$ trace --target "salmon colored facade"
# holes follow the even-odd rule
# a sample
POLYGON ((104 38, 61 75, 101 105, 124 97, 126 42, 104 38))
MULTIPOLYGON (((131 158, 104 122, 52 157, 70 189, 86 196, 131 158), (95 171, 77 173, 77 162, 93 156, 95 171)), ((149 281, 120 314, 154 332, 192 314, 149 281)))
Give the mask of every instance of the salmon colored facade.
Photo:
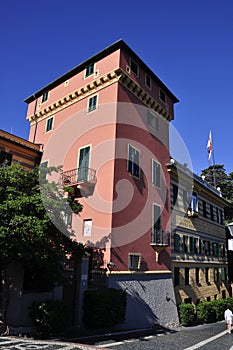
POLYGON ((2 130, 0 130, 0 161, 1 165, 5 160, 9 166, 12 163, 16 162, 24 166, 27 170, 32 168, 36 165, 39 165, 41 159, 42 153, 42 147, 38 144, 34 144, 22 138, 2 130))
POLYGON ((76 235, 76 239, 90 248, 90 263, 95 270, 109 269, 108 285, 128 290, 128 305, 126 321, 127 326, 135 326, 135 317, 132 317, 132 310, 139 304, 138 313, 146 302, 151 316, 136 322, 137 327, 145 326, 147 322, 158 322, 164 324, 178 320, 173 303, 163 305, 166 295, 174 299, 171 277, 170 220, 170 181, 167 165, 170 159, 169 144, 169 123, 174 117, 174 105, 178 100, 161 81, 124 42, 120 40, 60 77, 25 100, 28 104, 27 118, 30 123, 29 141, 45 145, 42 161, 50 165, 62 165, 63 169, 59 180, 62 185, 72 186, 75 190, 75 196, 83 206, 83 211, 78 215, 73 215, 71 225, 76 235), (137 288, 139 282, 146 285, 150 296, 142 295, 137 288), (140 296, 140 302, 133 297, 134 293, 140 296))

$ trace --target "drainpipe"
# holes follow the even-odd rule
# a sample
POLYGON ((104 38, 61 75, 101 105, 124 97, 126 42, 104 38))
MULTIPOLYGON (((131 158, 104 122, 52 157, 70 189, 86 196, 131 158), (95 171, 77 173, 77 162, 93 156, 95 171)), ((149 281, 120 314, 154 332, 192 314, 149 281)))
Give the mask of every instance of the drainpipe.
POLYGON ((37 130, 37 124, 38 124, 36 116, 37 101, 38 100, 34 94, 35 102, 34 111, 33 115, 33 119, 35 122, 36 123, 35 126, 34 134, 33 139, 33 143, 35 143, 35 139, 37 130))

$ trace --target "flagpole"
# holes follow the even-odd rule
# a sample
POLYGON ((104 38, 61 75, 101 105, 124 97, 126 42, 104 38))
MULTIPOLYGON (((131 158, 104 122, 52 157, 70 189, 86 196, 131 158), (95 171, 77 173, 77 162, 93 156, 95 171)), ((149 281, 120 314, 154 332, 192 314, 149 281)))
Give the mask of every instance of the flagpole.
POLYGON ((213 178, 214 186, 216 189, 216 179, 215 166, 215 162, 214 149, 212 150, 213 158, 213 178))
POLYGON ((213 163, 212 167, 213 171, 213 182, 215 189, 216 187, 216 182, 215 165, 214 151, 213 147, 212 132, 212 131, 210 130, 207 146, 208 154, 208 158, 209 168, 211 165, 211 155, 213 158, 213 163))

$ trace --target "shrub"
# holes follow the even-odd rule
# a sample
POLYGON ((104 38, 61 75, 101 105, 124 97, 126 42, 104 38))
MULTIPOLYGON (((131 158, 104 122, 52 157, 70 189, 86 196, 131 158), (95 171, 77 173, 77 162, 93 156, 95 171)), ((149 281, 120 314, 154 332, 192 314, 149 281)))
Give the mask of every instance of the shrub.
POLYGON ((33 303, 30 309, 30 315, 34 322, 39 336, 43 338, 51 337, 61 333, 65 329, 66 323, 66 314, 64 306, 61 301, 46 301, 38 303, 33 303))
POLYGON ((182 303, 179 306, 179 311, 180 321, 183 326, 188 326, 192 325, 195 319, 195 312, 194 305, 190 304, 182 303))
POLYGON ((196 306, 197 320, 203 323, 211 323, 216 321, 216 314, 215 310, 214 305, 215 302, 206 302, 208 301, 200 303, 196 306))
POLYGON ((87 329, 96 329, 110 327, 122 322, 125 320, 126 308, 126 304, 127 296, 125 291, 109 288, 100 290, 88 290, 84 292, 83 314, 83 318, 85 325, 87 329))
POLYGON ((223 320, 224 316, 224 312, 227 308, 227 303, 226 299, 220 299, 216 300, 212 302, 213 304, 214 312, 215 310, 216 321, 220 321, 223 320))

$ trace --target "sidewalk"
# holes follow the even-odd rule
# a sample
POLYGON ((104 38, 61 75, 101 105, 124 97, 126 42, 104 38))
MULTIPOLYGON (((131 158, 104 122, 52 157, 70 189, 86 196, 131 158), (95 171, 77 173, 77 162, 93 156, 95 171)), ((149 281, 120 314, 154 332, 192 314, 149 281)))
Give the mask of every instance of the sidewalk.
MULTIPOLYGON (((35 349, 42 350, 40 349, 51 350, 99 350, 98 346, 94 346, 85 344, 81 344, 72 342, 67 342, 51 340, 37 340, 31 339, 12 336, 10 337, 0 337, 0 349, 13 349, 11 350, 18 349, 35 349)), ((101 349, 105 350, 109 350, 111 349, 101 347, 101 349)))
POLYGON ((64 341, 79 342, 79 343, 88 344, 94 344, 97 342, 111 340, 116 340, 116 341, 124 339, 137 338, 152 335, 156 335, 161 334, 178 332, 181 328, 182 327, 174 328, 167 328, 157 324, 152 327, 153 328, 137 329, 122 331, 115 331, 103 333, 99 334, 76 337, 65 338, 64 341))
MULTIPOLYGON (((87 335, 79 337, 68 337, 60 339, 56 339, 40 340, 32 338, 12 336, 4 336, 0 337, 0 349, 26 349, 31 348, 41 350, 41 349, 50 350, 97 350, 101 348, 95 345, 96 342, 111 340, 117 341, 132 338, 138 338, 150 335, 162 334, 167 333, 176 332, 176 330, 165 328, 159 325, 157 325, 152 328, 148 329, 137 329, 124 331, 112 332, 108 332, 100 334, 91 335, 87 335)), ((111 350, 108 348, 103 348, 102 344, 101 349, 105 350, 111 350)))

